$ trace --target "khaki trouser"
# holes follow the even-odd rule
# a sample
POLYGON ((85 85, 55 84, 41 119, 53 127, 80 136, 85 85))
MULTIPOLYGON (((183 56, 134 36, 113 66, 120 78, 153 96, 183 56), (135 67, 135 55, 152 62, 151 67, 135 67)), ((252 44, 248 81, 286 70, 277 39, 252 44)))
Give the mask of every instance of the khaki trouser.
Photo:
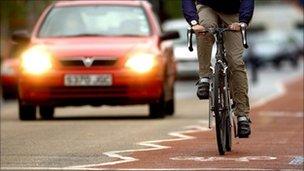
MULTIPOLYGON (((228 66, 230 71, 230 75, 229 80, 232 98, 236 104, 236 108, 235 113, 237 116, 244 115, 248 115, 250 110, 248 94, 248 82, 246 69, 245 64, 242 58, 243 51, 242 38, 240 32, 225 32, 224 35, 224 45, 226 50, 227 60, 228 66)), ((239 14, 225 14, 215 11, 209 7, 204 5, 198 4, 197 9, 199 17, 199 23, 205 27, 217 27, 219 23, 224 23, 222 24, 228 25, 238 21, 239 14)), ((210 34, 206 34, 197 36, 197 46, 199 65, 199 73, 200 77, 209 77, 211 73, 210 69, 211 63, 211 54, 212 48, 214 41, 214 37, 210 34)))

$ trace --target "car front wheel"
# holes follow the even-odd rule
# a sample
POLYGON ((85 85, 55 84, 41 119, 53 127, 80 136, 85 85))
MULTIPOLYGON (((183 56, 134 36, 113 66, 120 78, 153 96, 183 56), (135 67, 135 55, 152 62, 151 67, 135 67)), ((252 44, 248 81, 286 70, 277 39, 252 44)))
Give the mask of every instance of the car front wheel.
POLYGON ((19 119, 22 120, 36 120, 36 106, 32 105, 30 105, 22 104, 20 101, 19 104, 19 119))
POLYGON ((164 109, 166 114, 169 115, 174 115, 175 109, 175 104, 174 99, 172 99, 166 102, 165 103, 165 109, 164 109))
POLYGON ((158 100, 160 101, 154 102, 149 104, 149 117, 152 118, 163 118, 165 117, 164 104, 163 100, 158 100))
POLYGON ((175 94, 174 87, 172 87, 170 91, 171 91, 171 98, 167 101, 164 103, 164 110, 167 116, 168 115, 172 115, 170 116, 174 115, 175 111, 175 94))
POLYGON ((39 112, 42 119, 47 120, 53 119, 54 115, 54 107, 52 106, 40 106, 39 108, 39 112))

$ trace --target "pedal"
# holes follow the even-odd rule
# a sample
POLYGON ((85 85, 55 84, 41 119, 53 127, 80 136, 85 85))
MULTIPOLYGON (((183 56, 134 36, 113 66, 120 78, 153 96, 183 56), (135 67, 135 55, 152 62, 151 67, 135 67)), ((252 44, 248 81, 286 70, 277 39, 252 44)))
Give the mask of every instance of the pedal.
POLYGON ((213 111, 216 109, 213 107, 212 106, 210 110, 213 111))

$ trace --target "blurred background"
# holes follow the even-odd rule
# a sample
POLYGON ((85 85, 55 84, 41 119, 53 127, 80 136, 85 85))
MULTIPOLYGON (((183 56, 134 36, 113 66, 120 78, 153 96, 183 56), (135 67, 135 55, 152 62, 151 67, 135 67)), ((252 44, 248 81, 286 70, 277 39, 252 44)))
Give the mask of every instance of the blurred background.
MULTIPOLYGON (((244 59, 249 71, 250 85, 258 87, 260 78, 266 74, 275 71, 283 70, 282 73, 287 74, 284 70, 287 68, 289 72, 294 73, 294 69, 300 71, 303 63, 303 27, 304 29, 303 8, 304 0, 255 0, 256 5, 254 15, 248 31, 248 39, 250 47, 244 54, 244 59)), ((16 30, 22 30, 26 29, 30 32, 41 13, 54 0, 1 0, 1 17, 1 75, 12 77, 12 80, 17 80, 14 69, 15 62, 9 62, 18 56, 18 46, 11 41, 11 34, 16 30), (4 66, 3 61, 8 61, 4 66)), ((195 80, 197 77, 197 68, 198 64, 196 51, 191 53, 187 50, 186 43, 186 29, 188 26, 183 17, 181 11, 181 0, 148 0, 152 4, 154 10, 158 17, 164 31, 178 31, 180 34, 180 39, 174 41, 174 53, 177 64, 177 77, 181 80, 195 80)), ((6 94, 8 98, 13 97, 15 93, 6 94)), ((213 59, 215 54, 213 53, 213 59)))
MULTIPOLYGON (((181 13, 181 0, 148 0, 153 6, 154 12, 158 15, 163 31, 177 31, 181 34, 179 39, 167 41, 172 45, 177 68, 177 80, 175 84, 174 93, 176 98, 175 103, 175 115, 162 120, 150 120, 144 116, 148 107, 141 105, 123 108, 104 106, 100 108, 94 108, 90 106, 74 107, 62 107, 56 110, 56 118, 50 122, 42 121, 22 122, 18 120, 18 103, 16 99, 18 74, 18 45, 12 41, 11 37, 16 30, 26 30, 30 32, 43 10, 54 1, 50 0, 0 0, 1 44, 0 54, 1 72, 1 83, 0 94, 4 97, 0 100, 1 116, 1 166, 32 166, 68 166, 109 161, 109 157, 99 154, 102 152, 121 149, 138 148, 136 142, 166 138, 168 132, 172 132, 187 126, 195 124, 200 121, 200 125, 207 123, 208 101, 199 101, 196 96, 196 85, 198 64, 196 51, 190 53, 187 48, 186 41, 186 31, 188 26, 181 13)), ((304 17, 303 10, 304 0, 255 0, 256 5, 253 18, 248 31, 249 49, 245 51, 244 57, 249 73, 249 92, 251 105, 280 93, 277 83, 287 82, 291 79, 303 78, 303 47, 304 17)), ((40 110, 40 113, 49 113, 54 114, 54 108, 50 110, 40 110)), ((273 121, 265 120, 265 124, 273 121)), ((132 44, 133 39, 127 43, 132 44)))
MULTIPOLYGON (((249 42, 251 46, 250 50, 245 52, 244 58, 249 68, 254 71, 268 64, 280 69, 282 64, 286 61, 290 63, 293 67, 297 67, 299 58, 303 52, 303 0, 255 0, 256 6, 254 16, 250 25, 249 42)), ((1 14, 1 63, 5 58, 10 58, 14 56, 14 47, 10 40, 10 36, 15 30, 24 29, 30 31, 38 18, 45 7, 53 2, 53 0, 43 0, 39 1, 33 0, 2 0, 0 12, 1 14)), ((158 15, 160 21, 163 25, 163 30, 179 30, 181 34, 181 38, 175 42, 175 51, 178 64, 179 73, 179 77, 192 77, 196 75, 196 69, 195 65, 196 53, 190 53, 186 51, 185 44, 186 39, 185 33, 187 25, 182 16, 181 9, 181 0, 150 0, 153 6, 155 11, 158 15)), ((258 80, 256 72, 253 76, 254 81, 258 80)))

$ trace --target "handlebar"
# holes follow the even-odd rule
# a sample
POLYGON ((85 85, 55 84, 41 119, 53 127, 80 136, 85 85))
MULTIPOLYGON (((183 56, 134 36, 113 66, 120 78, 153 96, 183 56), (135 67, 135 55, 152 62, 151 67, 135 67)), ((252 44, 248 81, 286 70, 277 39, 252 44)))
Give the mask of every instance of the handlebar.
MULTIPOLYGON (((201 33, 208 33, 214 34, 221 33, 227 31, 235 31, 228 28, 207 28, 207 29, 202 31, 201 33)), ((187 44, 189 51, 193 52, 193 48, 192 37, 194 33, 194 31, 190 26, 187 31, 187 44)), ((248 44, 247 43, 247 37, 246 24, 242 23, 244 24, 241 24, 242 43, 244 48, 249 48, 248 44)))
POLYGON ((187 45, 190 52, 194 51, 193 50, 192 41, 192 36, 194 32, 192 28, 190 26, 187 31, 187 45))
POLYGON ((249 48, 248 44, 247 43, 247 25, 244 23, 242 23, 241 26, 242 40, 243 45, 245 49, 249 48))

